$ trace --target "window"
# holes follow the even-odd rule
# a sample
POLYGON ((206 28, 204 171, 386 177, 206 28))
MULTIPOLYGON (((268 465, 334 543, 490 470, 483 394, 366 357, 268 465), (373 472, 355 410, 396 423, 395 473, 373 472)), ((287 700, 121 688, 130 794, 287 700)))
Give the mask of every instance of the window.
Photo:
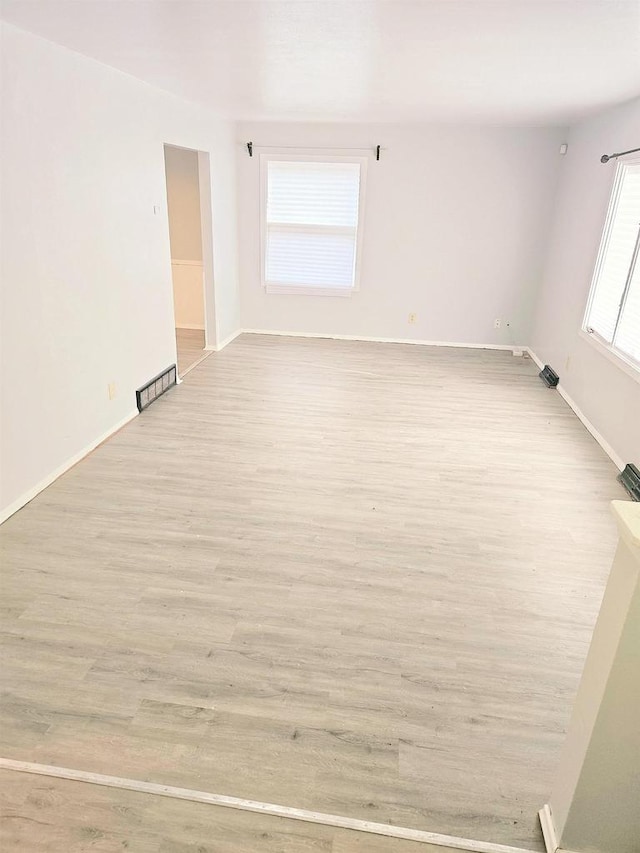
POLYGON ((614 185, 594 275, 584 326, 586 331, 626 361, 640 370, 640 162, 618 163, 614 185))
POLYGON ((304 294, 349 296, 357 287, 362 224, 363 197, 366 159, 321 156, 261 155, 262 186, 261 198, 262 236, 262 280, 267 293, 304 294))

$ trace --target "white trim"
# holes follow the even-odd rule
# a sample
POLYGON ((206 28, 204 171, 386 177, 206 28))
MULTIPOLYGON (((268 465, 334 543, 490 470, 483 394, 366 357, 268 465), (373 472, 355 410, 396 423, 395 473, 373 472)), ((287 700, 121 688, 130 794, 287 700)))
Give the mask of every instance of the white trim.
POLYGON ((599 338, 595 332, 591 333, 584 328, 579 330, 579 335, 586 340, 602 355, 637 382, 640 382, 640 366, 627 357, 618 349, 611 345, 609 345, 599 338))
POLYGON ((564 389, 560 383, 557 388, 559 393, 589 432, 611 459, 620 471, 624 470, 625 464, 612 447, 592 424, 564 389))
POLYGON ((499 350, 514 352, 527 352, 528 348, 523 346, 485 343, 476 343, 433 341, 424 340, 351 335, 284 331, 253 329, 243 329, 238 333, 292 337, 313 338, 381 343, 406 344, 424 346, 479 349, 499 350))
POLYGON ((136 417, 139 413, 135 410, 112 427, 45 477, 11 504, 0 511, 0 524, 2 523, 32 500, 41 492, 115 433, 136 417))
POLYGON ((559 847, 551 811, 549 804, 545 804, 542 809, 539 810, 538 814, 546 849, 546 853, 557 853, 559 847))
POLYGON ((544 363, 542 362, 531 348, 527 347, 526 350, 531 358, 536 364, 541 371, 544 367, 544 363))
POLYGON ((211 350, 217 352, 222 350, 240 335, 242 334, 244 330, 239 329, 220 342, 217 346, 213 347, 205 347, 205 350, 211 350))
MULTIPOLYGON (((614 463, 621 472, 625 468, 625 463, 608 442, 589 420, 584 414, 575 402, 564 389, 560 382, 556 389, 588 431, 614 463)), ((526 348, 530 356, 540 369, 544 367, 543 363, 533 351, 531 348, 526 348)))
POLYGON ((538 814, 541 827, 545 843, 546 853, 572 853, 572 851, 560 847, 557 838, 557 834, 550 806, 549 804, 545 804, 538 814))
POLYGON ((608 200, 603 227, 590 284, 589 293, 581 326, 584 330, 587 326, 590 313, 595 297, 599 276, 607 251, 610 235, 613 225, 619 197, 623 181, 623 172, 622 165, 618 160, 612 178, 611 189, 608 200))
POLYGON ((182 259, 173 259, 172 257, 171 262, 172 265, 181 266, 190 266, 203 267, 204 265, 203 261, 192 260, 182 259))
POLYGON ((200 217, 203 275, 203 298, 204 310, 205 344, 215 346, 218 339, 218 303, 220 294, 215 280, 215 263, 213 237, 213 212, 212 205, 211 160, 209 152, 199 150, 197 154, 198 168, 198 178, 200 205, 200 217))
POLYGON ((446 835, 317 812, 188 789, 71 769, 0 758, 0 769, 29 773, 151 794, 284 818, 383 836, 425 843, 473 853, 534 853, 521 848, 464 839, 446 835))
POLYGON ((193 330, 204 331, 205 329, 204 325, 200 324, 189 324, 181 323, 180 325, 176 325, 175 329, 188 330, 193 330))
POLYGON ((617 157, 605 219, 590 285, 589 293, 580 332, 598 346, 599 351, 628 373, 629 368, 635 372, 630 374, 640 382, 640 365, 618 349, 615 345, 616 332, 624 310, 629 282, 636 264, 639 260, 637 237, 627 276, 626 285, 619 304, 616 324, 612 334, 613 339, 610 344, 602 339, 593 337, 597 332, 589 333, 589 319, 598 288, 601 272, 608 253, 611 236, 618 212, 618 206, 625 179, 625 168, 632 166, 640 166, 640 157, 634 153, 625 159, 617 157))
POLYGON ((274 295, 308 295, 330 297, 351 297, 356 288, 354 287, 342 287, 328 288, 310 285, 265 285, 264 289, 267 294, 274 295))

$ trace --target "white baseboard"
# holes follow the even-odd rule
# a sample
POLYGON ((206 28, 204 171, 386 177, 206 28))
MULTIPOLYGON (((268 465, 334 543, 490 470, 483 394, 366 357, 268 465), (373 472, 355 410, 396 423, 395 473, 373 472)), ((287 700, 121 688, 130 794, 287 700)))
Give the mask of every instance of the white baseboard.
POLYGON ((591 423, 577 405, 559 383, 557 390, 589 432, 611 459, 620 471, 624 470, 625 464, 607 441, 591 423))
POLYGON ((0 511, 0 524, 28 503, 57 479, 134 418, 139 414, 137 410, 128 415, 73 456, 22 495, 15 501, 0 511))
POLYGON ((245 331, 240 329, 230 335, 214 347, 205 346, 205 349, 210 350, 217 352, 221 351, 223 349, 245 331))
POLYGON ((545 804, 538 814, 546 848, 546 853, 557 853, 559 846, 557 841, 557 837, 551 811, 549 804, 545 804))
MULTIPOLYGON (((625 464, 611 446, 587 418, 575 402, 564 389, 560 382, 556 390, 569 406, 588 431, 598 443, 620 471, 624 470, 625 464)), ((530 348, 525 348, 530 356, 540 369, 544 368, 544 364, 530 348)))
POLYGON ((357 341, 380 343, 405 344, 425 346, 479 349, 510 351, 528 351, 523 345, 509 344, 471 343, 463 342, 435 341, 419 339, 406 339, 322 333, 309 333, 285 331, 254 329, 242 329, 239 333, 262 335, 269 335, 291 337, 316 338, 336 340, 357 341))
POLYGON ((545 843, 546 853, 571 853, 573 852, 565 848, 561 848, 558 843, 557 834, 550 806, 549 804, 545 804, 538 814, 541 827, 545 843))
POLYGON ((531 348, 525 347, 526 351, 539 368, 541 371, 544 367, 544 365, 531 348))
POLYGON ((178 330, 193 330, 204 331, 204 325, 200 324, 191 324, 181 323, 175 327, 178 330))

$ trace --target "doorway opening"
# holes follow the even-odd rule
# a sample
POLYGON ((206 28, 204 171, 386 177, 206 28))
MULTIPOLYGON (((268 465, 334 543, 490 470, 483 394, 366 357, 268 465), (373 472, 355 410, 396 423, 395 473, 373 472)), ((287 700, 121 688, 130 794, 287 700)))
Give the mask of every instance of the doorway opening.
POLYGON ((215 319, 213 315, 213 297, 211 213, 208 153, 170 145, 164 145, 164 152, 171 259, 175 332, 176 338, 178 373, 181 378, 215 349, 215 319))

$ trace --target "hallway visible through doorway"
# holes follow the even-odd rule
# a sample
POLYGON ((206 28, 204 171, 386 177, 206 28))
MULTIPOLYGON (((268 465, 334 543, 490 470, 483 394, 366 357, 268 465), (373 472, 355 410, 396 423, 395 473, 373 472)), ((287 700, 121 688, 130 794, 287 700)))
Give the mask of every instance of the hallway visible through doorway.
POLYGON ((183 375, 208 354, 206 349, 203 247, 199 165, 197 151, 165 145, 165 161, 174 309, 179 375, 183 375))

